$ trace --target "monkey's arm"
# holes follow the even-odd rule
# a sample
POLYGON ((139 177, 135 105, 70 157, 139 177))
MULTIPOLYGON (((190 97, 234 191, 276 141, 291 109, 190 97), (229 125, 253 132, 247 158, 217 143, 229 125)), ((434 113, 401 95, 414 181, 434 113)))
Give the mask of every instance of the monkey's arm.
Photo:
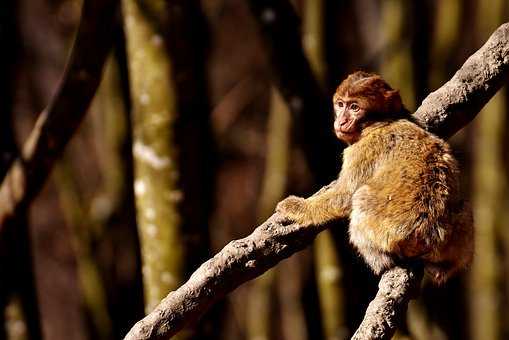
POLYGON ((290 196, 278 204, 276 211, 283 215, 284 218, 290 221, 305 225, 322 225, 335 220, 348 217, 351 209, 351 192, 346 187, 340 179, 330 185, 324 188, 312 196, 306 199, 295 196, 290 196))

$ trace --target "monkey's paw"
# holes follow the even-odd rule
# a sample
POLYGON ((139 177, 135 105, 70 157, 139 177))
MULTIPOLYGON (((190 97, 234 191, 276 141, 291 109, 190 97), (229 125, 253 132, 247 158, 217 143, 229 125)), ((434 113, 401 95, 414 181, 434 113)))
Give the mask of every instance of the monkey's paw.
POLYGON ((281 215, 283 223, 305 223, 304 218, 306 214, 305 212, 306 208, 306 203, 304 198, 298 197, 292 195, 283 200, 284 201, 279 202, 276 208, 276 212, 277 212, 281 215))

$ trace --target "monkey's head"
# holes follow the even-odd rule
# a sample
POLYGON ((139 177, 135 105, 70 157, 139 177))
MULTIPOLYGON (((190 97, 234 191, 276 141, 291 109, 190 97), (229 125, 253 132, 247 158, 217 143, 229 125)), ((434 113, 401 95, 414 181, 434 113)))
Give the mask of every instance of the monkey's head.
POLYGON ((363 129, 376 122, 400 118, 404 116, 409 116, 407 111, 402 104, 402 101, 398 91, 394 89, 378 75, 359 71, 349 75, 338 87, 333 97, 333 102, 335 114, 334 129, 337 137, 347 143, 352 144, 359 140, 363 129))

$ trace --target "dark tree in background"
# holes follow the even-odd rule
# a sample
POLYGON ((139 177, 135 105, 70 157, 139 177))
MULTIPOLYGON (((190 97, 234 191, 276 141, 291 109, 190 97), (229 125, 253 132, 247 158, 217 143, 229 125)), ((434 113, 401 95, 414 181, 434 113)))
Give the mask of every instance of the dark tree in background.
MULTIPOLYGON (((0 285, 0 310, 5 311, 0 318, 0 338, 7 336, 5 326, 8 333, 13 333, 33 339, 41 338, 38 304, 36 294, 28 226, 25 211, 21 211, 13 222, 13 227, 6 230, 5 237, 0 240, 0 275, 2 279, 0 285), (17 322, 24 328, 18 332, 12 329, 17 322)), ((18 153, 15 141, 13 121, 14 113, 13 109, 16 93, 16 79, 19 54, 18 13, 18 5, 16 1, 5 1, 0 12, 0 42, 5 49, 0 60, 0 89, 3 94, 0 103, 0 178, 3 178, 18 153)))

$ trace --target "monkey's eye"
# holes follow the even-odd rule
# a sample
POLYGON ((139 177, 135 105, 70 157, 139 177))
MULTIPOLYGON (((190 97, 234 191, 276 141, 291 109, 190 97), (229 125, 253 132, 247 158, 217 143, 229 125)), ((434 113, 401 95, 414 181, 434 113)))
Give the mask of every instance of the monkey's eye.
POLYGON ((344 103, 340 101, 337 103, 337 105, 340 109, 341 108, 344 106, 344 103))
POLYGON ((354 103, 352 103, 350 107, 351 110, 355 112, 359 111, 360 108, 358 104, 354 103))

